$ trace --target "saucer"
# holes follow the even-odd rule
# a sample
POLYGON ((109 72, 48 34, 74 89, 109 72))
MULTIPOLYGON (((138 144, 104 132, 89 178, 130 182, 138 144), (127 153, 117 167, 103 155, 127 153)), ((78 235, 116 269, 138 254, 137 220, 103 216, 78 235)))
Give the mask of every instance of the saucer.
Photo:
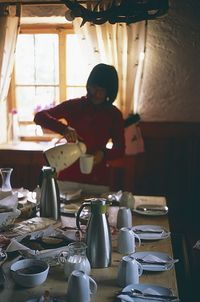
POLYGON ((167 238, 170 236, 170 232, 169 232, 160 226, 156 225, 139 225, 132 227, 132 230, 138 235, 141 240, 159 240, 167 238))
POLYGON ((162 216, 167 214, 168 212, 168 207, 164 205, 148 204, 141 204, 135 207, 133 211, 136 213, 147 216, 162 216))
POLYGON ((140 262, 144 271, 164 271, 172 269, 174 266, 174 262, 173 264, 174 259, 165 253, 159 252, 145 251, 147 252, 136 252, 131 254, 131 256, 139 262, 140 262), (165 263, 161 264, 157 263, 143 263, 139 261, 139 259, 143 259, 145 257, 150 257, 150 256, 158 258, 162 261, 172 261, 172 263, 165 263))

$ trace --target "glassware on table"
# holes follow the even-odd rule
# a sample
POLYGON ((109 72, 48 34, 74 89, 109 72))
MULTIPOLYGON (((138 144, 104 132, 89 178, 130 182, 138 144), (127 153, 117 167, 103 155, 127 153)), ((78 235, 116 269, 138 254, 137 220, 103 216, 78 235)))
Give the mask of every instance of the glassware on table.
POLYGON ((78 242, 70 243, 68 246, 68 251, 62 251, 58 257, 58 261, 62 264, 64 264, 64 272, 67 279, 73 271, 76 270, 80 270, 84 272, 89 275, 91 270, 91 267, 88 259, 86 255, 86 253, 87 245, 83 242, 82 242, 76 241, 78 242))
POLYGON ((2 178, 2 182, 1 191, 5 192, 12 191, 11 180, 10 182, 11 178, 11 174, 13 170, 13 168, 0 168, 0 173, 2 178))

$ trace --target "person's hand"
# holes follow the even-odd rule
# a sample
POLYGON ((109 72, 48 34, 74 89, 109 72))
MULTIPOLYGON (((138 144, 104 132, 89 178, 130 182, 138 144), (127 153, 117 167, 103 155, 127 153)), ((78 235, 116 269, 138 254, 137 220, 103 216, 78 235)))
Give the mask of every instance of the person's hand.
POLYGON ((67 142, 71 143, 75 143, 78 139, 79 137, 75 129, 69 126, 67 127, 66 128, 63 134, 63 135, 67 141, 67 142))
POLYGON ((94 165, 98 164, 103 160, 104 156, 104 152, 102 150, 98 150, 94 155, 94 165))

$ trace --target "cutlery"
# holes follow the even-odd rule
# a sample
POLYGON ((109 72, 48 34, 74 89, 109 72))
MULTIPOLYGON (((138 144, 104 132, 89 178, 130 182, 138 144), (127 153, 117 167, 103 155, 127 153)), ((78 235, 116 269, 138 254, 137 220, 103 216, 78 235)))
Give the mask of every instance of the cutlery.
POLYGON ((143 299, 149 299, 157 301, 177 301, 175 302, 179 301, 178 297, 173 295, 154 294, 146 293, 145 293, 137 289, 132 289, 129 291, 121 292, 122 295, 129 295, 127 296, 143 299))
POLYGON ((150 230, 146 229, 133 229, 135 233, 139 234, 142 233, 151 233, 155 234, 153 233, 157 234, 161 234, 165 231, 163 230, 152 230, 148 229, 150 230))
POLYGON ((135 258, 135 260, 142 264, 150 264, 157 265, 161 265, 165 266, 166 265, 170 265, 178 262, 180 260, 178 259, 167 260, 163 260, 161 259, 160 261, 156 261, 144 260, 140 258, 135 258))

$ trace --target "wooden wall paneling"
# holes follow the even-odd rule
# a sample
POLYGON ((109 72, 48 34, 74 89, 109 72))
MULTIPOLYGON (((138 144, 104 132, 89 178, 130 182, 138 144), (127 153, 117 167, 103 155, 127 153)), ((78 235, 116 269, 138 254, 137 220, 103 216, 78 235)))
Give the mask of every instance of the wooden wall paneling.
POLYGON ((195 206, 198 210, 197 200, 196 196, 200 196, 200 191, 198 183, 199 175, 199 162, 200 140, 192 138, 175 138, 171 140, 171 159, 169 162, 169 170, 170 172, 168 177, 169 181, 169 185, 167 194, 167 198, 169 203, 170 211, 170 220, 175 229, 180 232, 183 231, 189 227, 192 228, 198 224, 197 214, 196 215, 195 206))
POLYGON ((143 162, 137 162, 141 165, 137 169, 140 173, 141 178, 136 177, 136 185, 135 189, 137 194, 141 194, 143 191, 147 195, 165 195, 166 193, 167 180, 168 158, 168 140, 164 139, 164 140, 153 139, 147 138, 149 139, 145 139, 145 152, 141 158, 143 158, 143 162))
MULTIPOLYGON (((182 231, 187 228, 200 228, 199 218, 200 208, 200 142, 200 123, 177 123, 141 122, 141 129, 144 140, 145 152, 137 155, 129 156, 119 160, 112 161, 111 168, 111 187, 113 191, 122 190, 131 192, 136 195, 163 195, 167 198, 170 209, 170 220, 175 229, 182 231)), ((45 163, 42 151, 10 150, 2 150, 0 152, 0 166, 10 166, 14 168, 11 181, 14 187, 22 187, 32 190, 36 187, 40 170, 45 163)))
POLYGON ((11 177, 11 183, 13 188, 18 188, 23 187, 27 189, 32 190, 37 186, 38 180, 39 172, 41 168, 45 163, 42 152, 35 151, 9 150, 0 150, 0 166, 5 167, 12 167, 13 171, 11 177))

